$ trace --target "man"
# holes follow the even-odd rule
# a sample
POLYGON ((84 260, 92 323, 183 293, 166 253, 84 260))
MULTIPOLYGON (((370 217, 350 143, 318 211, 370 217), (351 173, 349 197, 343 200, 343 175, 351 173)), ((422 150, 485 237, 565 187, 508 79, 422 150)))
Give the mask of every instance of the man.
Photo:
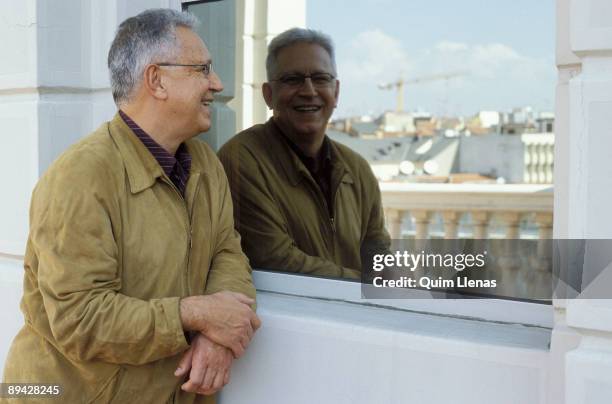
POLYGON ((331 277, 359 278, 362 268, 368 266, 373 253, 389 248, 389 236, 385 229, 378 184, 367 162, 348 148, 329 139, 325 134, 327 124, 337 103, 339 92, 333 46, 329 37, 316 31, 294 28, 276 36, 269 45, 266 65, 268 82, 263 85, 263 95, 268 107, 273 110, 273 117, 264 125, 257 125, 238 134, 220 150, 219 155, 228 175, 234 204, 236 226, 242 238, 242 246, 253 267, 291 271, 331 277))
POLYGON ((114 118, 60 156, 40 180, 32 196, 29 237, 25 261, 24 294, 21 305, 26 323, 14 340, 4 370, 5 383, 49 383, 62 388, 62 402, 174 403, 214 402, 214 398, 196 394, 212 394, 228 381, 231 361, 242 354, 260 323, 252 308, 255 293, 247 259, 241 252, 239 237, 233 227, 231 197, 222 166, 209 148, 192 137, 210 128, 210 103, 223 86, 212 69, 211 58, 204 43, 192 29, 196 21, 192 15, 162 9, 146 11, 121 23, 108 55, 113 97, 120 110, 114 118))

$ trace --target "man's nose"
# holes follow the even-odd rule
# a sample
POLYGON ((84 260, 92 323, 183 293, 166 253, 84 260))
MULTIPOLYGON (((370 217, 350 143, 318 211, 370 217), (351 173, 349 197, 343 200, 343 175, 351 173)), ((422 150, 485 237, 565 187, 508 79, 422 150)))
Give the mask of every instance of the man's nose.
POLYGON ((304 77, 304 81, 301 86, 300 89, 299 93, 303 95, 310 95, 308 96, 316 95, 316 89, 314 85, 313 84, 311 77, 304 77))
POLYGON ((215 71, 211 71, 209 75, 209 80, 210 84, 209 86, 211 90, 215 92, 219 92, 223 91, 224 88, 220 78, 215 71))

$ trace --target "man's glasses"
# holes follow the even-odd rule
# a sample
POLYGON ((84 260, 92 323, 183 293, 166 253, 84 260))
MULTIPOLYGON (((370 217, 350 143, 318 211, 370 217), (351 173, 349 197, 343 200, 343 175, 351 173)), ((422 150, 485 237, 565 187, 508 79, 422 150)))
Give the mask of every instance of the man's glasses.
POLYGON ((204 74, 204 76, 209 76, 209 74, 214 71, 213 70, 212 62, 210 62, 206 64, 187 64, 165 63, 156 63, 156 65, 164 67, 167 66, 191 67, 192 67, 204 74))
POLYGON ((307 75, 295 73, 291 73, 270 81, 276 81, 285 86, 293 88, 299 88, 303 86, 307 78, 311 81, 312 85, 317 88, 325 88, 330 86, 335 82, 335 77, 328 73, 315 73, 307 75))

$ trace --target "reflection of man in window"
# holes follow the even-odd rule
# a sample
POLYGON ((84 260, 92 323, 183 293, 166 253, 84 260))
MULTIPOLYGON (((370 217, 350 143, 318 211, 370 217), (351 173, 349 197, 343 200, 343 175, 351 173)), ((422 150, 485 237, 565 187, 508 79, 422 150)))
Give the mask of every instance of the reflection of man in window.
POLYGON ((348 148, 329 139, 325 134, 326 127, 338 100, 339 91, 333 46, 329 37, 316 31, 295 28, 278 35, 269 45, 266 65, 268 82, 263 84, 263 95, 267 104, 273 111, 273 117, 263 125, 256 125, 238 134, 221 149, 220 156, 229 178, 234 202, 236 225, 242 236, 242 244, 254 267, 284 270, 323 276, 358 278, 363 265, 368 263, 372 253, 389 248, 389 237, 385 227, 378 184, 367 162, 348 148))

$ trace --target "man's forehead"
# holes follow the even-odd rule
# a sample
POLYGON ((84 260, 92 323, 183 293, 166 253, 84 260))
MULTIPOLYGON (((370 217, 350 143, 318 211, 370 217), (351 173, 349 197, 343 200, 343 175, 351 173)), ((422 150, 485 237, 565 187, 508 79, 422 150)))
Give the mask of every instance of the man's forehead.
POLYGON ((210 61, 211 57, 207 48, 204 42, 195 32, 190 29, 182 27, 177 27, 177 38, 178 36, 182 56, 188 58, 193 62, 198 62, 205 63, 210 61))
POLYGON ((325 70, 332 68, 331 58, 327 51, 320 44, 305 42, 299 42, 294 44, 286 46, 279 51, 277 55, 277 65, 280 70, 287 70, 305 68, 311 68, 325 70), (312 53, 315 53, 317 57, 312 58, 312 53))

